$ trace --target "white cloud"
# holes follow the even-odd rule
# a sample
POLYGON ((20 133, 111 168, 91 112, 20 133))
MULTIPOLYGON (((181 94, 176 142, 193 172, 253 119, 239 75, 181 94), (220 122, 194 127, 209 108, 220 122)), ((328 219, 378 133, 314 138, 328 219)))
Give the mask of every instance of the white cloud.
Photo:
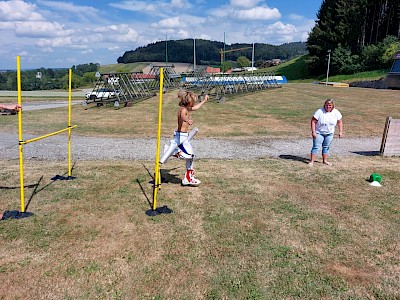
POLYGON ((220 8, 211 9, 209 12, 209 14, 213 17, 220 18, 224 18, 228 16, 231 10, 226 7, 218 7, 220 8))
POLYGON ((8 31, 16 29, 15 28, 15 23, 13 22, 0 22, 0 30, 4 30, 8 31))
POLYGON ((232 6, 242 8, 252 8, 256 6, 257 6, 258 3, 262 1, 258 0, 231 0, 230 3, 232 6))
POLYGON ((192 7, 191 1, 182 0, 160 1, 152 1, 151 3, 147 1, 131 0, 126 0, 121 2, 113 3, 108 4, 112 7, 128 11, 140 12, 154 16, 162 16, 168 14, 176 13, 177 10, 181 10, 188 9, 192 7))
POLYGON ((36 11, 38 6, 19 0, 13 0, 9 1, 0 1, 0 19, 6 21, 39 21, 43 20, 42 15, 36 11))
POLYGON ((272 34, 285 35, 294 33, 296 31, 296 27, 294 25, 290 24, 285 24, 279 21, 273 24, 265 26, 263 29, 265 34, 272 34))
POLYGON ((207 40, 211 40, 211 36, 206 34, 201 34, 200 36, 196 36, 196 38, 201 39, 207 40))
POLYGON ((136 42, 138 37, 137 31, 126 24, 120 24, 116 25, 114 24, 109 26, 103 27, 97 27, 92 31, 98 34, 97 38, 94 40, 106 42, 106 41, 111 42, 120 42, 124 43, 131 42, 136 42))
POLYGON ((89 49, 81 51, 82 54, 92 54, 94 52, 93 49, 89 49))
MULTIPOLYGON (((117 35, 115 40, 118 42, 128 43, 131 42, 136 42, 138 35, 138 33, 133 29, 132 28, 128 28, 128 30, 120 35, 117 35)), ((113 40, 112 38, 111 41, 113 40)))
POLYGON ((97 13, 98 9, 95 8, 90 6, 79 6, 69 2, 53 1, 38 0, 38 4, 40 4, 49 7, 53 10, 80 14, 88 14, 97 13))
POLYGON ((190 2, 182 0, 171 0, 171 3, 172 7, 179 8, 189 8, 193 6, 190 3, 190 2))
POLYGON ((39 39, 35 44, 40 47, 61 47, 73 45, 72 38, 70 37, 61 37, 63 38, 45 39, 39 39))
POLYGON ((107 49, 111 51, 119 51, 120 49, 120 47, 116 45, 114 45, 107 48, 107 49))
POLYGON ((18 55, 23 56, 27 56, 28 54, 28 52, 26 51, 20 51, 18 55))
POLYGON ((264 26, 255 30, 255 34, 261 37, 267 41, 267 43, 276 44, 288 43, 290 42, 299 41, 305 37, 305 32, 301 32, 297 27, 291 24, 285 24, 279 21, 276 23, 264 26))
POLYGON ((300 15, 296 14, 289 14, 288 17, 289 19, 299 21, 304 20, 304 17, 300 15))
POLYGON ((159 22, 158 23, 158 27, 165 28, 177 28, 181 26, 180 17, 172 17, 174 18, 170 18, 162 20, 159 22))
POLYGON ((28 21, 30 22, 15 22, 15 32, 17 36, 32 37, 64 37, 72 35, 74 32, 74 30, 65 30, 63 25, 56 22, 34 22, 28 21))
POLYGON ((153 3, 148 3, 144 1, 137 1, 133 0, 131 1, 123 1, 116 3, 110 3, 109 5, 112 7, 117 8, 122 10, 133 11, 141 11, 143 12, 150 13, 156 10, 156 5, 152 4, 153 3))
POLYGON ((54 52, 54 49, 50 47, 44 47, 46 48, 42 48, 41 51, 43 52, 50 53, 54 52))
POLYGON ((177 32, 177 36, 182 39, 186 39, 191 37, 188 31, 184 30, 180 29, 182 30, 180 30, 177 32))
POLYGON ((250 9, 244 10, 238 10, 233 12, 231 17, 235 19, 247 21, 258 20, 264 20, 279 19, 281 16, 279 10, 275 8, 271 9, 267 7, 255 7, 250 9))

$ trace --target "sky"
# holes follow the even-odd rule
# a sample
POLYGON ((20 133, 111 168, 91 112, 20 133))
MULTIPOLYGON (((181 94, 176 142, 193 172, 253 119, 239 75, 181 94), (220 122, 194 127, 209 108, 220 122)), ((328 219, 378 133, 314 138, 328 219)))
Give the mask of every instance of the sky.
POLYGON ((0 70, 16 69, 16 57, 21 56, 21 69, 54 68, 70 68, 74 65, 90 63, 98 63, 102 65, 117 63, 117 59, 127 51, 159 41, 185 39, 203 39, 224 42, 228 45, 235 43, 263 43, 275 45, 292 42, 306 41, 309 33, 314 25, 322 0, 183 0, 114 0, 109 1, 77 0, 56 1, 42 0, 16 0, 0 1, 0 70))

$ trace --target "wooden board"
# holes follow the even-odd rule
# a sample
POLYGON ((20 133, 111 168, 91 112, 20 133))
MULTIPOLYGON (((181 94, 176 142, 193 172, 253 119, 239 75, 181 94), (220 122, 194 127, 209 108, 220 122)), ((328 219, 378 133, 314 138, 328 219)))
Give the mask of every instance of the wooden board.
POLYGON ((385 128, 383 135, 380 152, 382 156, 400 156, 400 119, 394 119, 390 117, 388 117, 386 121, 385 128))
POLYGON ((349 84, 348 83, 334 82, 321 82, 323 81, 319 82, 319 84, 332 86, 335 87, 349 87, 349 84))

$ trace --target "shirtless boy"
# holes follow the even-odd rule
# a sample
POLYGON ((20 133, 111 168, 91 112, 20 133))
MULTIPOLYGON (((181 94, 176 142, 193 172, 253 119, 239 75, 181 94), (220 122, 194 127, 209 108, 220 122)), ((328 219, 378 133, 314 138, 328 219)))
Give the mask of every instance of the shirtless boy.
POLYGON ((194 154, 191 143, 188 139, 189 134, 188 132, 189 128, 193 123, 190 117, 190 112, 200 109, 209 98, 209 96, 205 95, 203 100, 195 105, 195 103, 198 97, 194 92, 183 91, 178 94, 178 98, 180 99, 179 105, 180 107, 177 114, 178 120, 178 125, 177 129, 174 133, 174 139, 179 147, 178 157, 182 158, 186 160, 186 172, 184 177, 182 181, 182 185, 187 186, 197 186, 202 182, 194 177, 194 170, 193 166, 194 160, 194 154))

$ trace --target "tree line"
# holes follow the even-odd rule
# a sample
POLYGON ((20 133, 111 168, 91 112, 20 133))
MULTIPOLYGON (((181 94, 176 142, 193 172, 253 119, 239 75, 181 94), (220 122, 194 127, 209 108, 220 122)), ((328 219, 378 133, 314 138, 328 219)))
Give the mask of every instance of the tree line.
POLYGON ((315 23, 307 41, 307 48, 310 56, 308 62, 309 67, 312 74, 323 74, 327 67, 327 58, 331 52, 331 68, 332 74, 350 74, 355 72, 379 69, 386 69, 390 67, 393 55, 400 49, 400 0, 323 0, 319 9, 315 23))
MULTIPOLYGON (((29 70, 21 70, 21 87, 23 91, 38 90, 65 89, 69 88, 69 80, 68 69, 63 69, 39 68, 41 69, 29 70)), ((76 66, 72 66, 72 88, 78 88, 83 86, 92 85, 97 79, 95 75, 101 65, 90 62, 89 64, 81 64, 76 66)), ((17 90, 17 71, 5 71, 0 73, 0 90, 17 90)))
MULTIPOLYGON (((162 62, 171 63, 175 62, 188 63, 194 63, 194 43, 196 47, 196 64, 203 65, 219 66, 221 63, 220 51, 225 49, 224 61, 231 61, 236 62, 239 57, 244 56, 251 60, 253 44, 237 43, 224 46, 223 42, 205 40, 201 39, 184 39, 182 40, 175 40, 159 41, 133 50, 127 51, 122 56, 117 59, 117 63, 130 63, 147 61, 154 62, 162 62), (242 48, 247 48, 239 51, 227 51, 242 48)), ((259 65, 266 60, 275 59, 287 60, 303 54, 307 53, 306 45, 303 41, 283 44, 278 46, 260 43, 254 43, 254 60, 256 65, 259 65)))

